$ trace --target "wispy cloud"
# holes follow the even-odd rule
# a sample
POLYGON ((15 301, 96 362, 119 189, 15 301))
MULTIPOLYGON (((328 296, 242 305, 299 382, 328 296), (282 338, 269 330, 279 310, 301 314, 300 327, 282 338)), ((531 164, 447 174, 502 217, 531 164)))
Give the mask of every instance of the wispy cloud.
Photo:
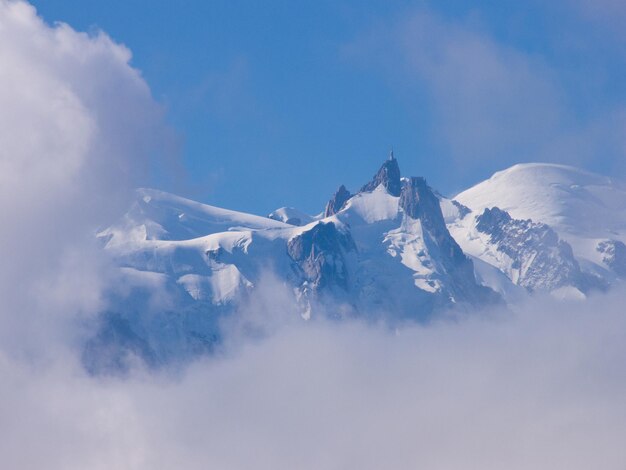
POLYGON ((418 9, 392 21, 380 23, 345 46, 343 52, 346 58, 367 67, 374 67, 383 74, 394 89, 408 97, 417 95, 422 108, 415 111, 432 122, 432 132, 428 137, 439 150, 438 158, 446 159, 459 171, 483 169, 495 170, 516 162, 533 160, 562 162, 583 165, 592 162, 611 168, 619 167, 624 156, 623 129, 624 103, 618 102, 601 105, 588 94, 594 92, 587 83, 571 81, 571 67, 584 74, 584 64, 567 64, 546 55, 544 50, 531 50, 498 38, 485 24, 472 18, 448 18, 431 9, 418 9))
POLYGON ((626 18, 626 3, 620 0, 570 0, 569 3, 579 10, 583 17, 594 22, 600 27, 608 30, 622 40, 626 40, 626 34, 623 27, 623 23, 626 18))

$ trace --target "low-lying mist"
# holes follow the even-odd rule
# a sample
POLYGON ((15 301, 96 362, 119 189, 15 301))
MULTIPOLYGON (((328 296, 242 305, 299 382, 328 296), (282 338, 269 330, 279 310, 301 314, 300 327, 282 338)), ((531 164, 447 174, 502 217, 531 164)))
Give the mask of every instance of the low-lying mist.
MULTIPOLYGON (((618 291, 582 302, 570 303, 537 297, 515 312, 495 311, 423 326, 406 326, 396 331, 355 321, 270 321, 292 315, 265 303, 271 329, 252 339, 233 326, 232 338, 218 354, 198 360, 177 371, 149 372, 139 366, 127 378, 91 377, 81 367, 71 349, 56 348, 54 356, 42 364, 2 356, 0 447, 5 465, 11 468, 121 468, 156 469, 183 468, 264 469, 291 468, 432 469, 623 468, 626 458, 622 439, 626 432, 626 316, 623 311, 626 293, 618 291)), ((239 312, 256 318, 264 312, 239 312)))

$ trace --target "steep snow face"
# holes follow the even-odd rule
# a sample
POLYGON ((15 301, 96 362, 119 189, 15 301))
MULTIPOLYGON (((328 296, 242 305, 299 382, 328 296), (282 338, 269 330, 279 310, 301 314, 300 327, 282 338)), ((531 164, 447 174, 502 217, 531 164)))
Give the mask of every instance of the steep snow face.
POLYGON ((399 198, 389 194, 383 185, 380 185, 371 192, 362 192, 349 199, 342 211, 343 215, 342 219, 352 226, 356 226, 384 221, 388 221, 397 219, 399 215, 399 198))
POLYGON ((604 243, 626 242, 626 184, 621 181, 564 165, 544 164, 521 164, 496 173, 489 179, 457 195, 454 199, 479 214, 486 208, 497 207, 507 212, 515 219, 529 219, 549 225, 559 236, 570 244, 576 257, 584 270, 593 271, 607 279, 614 275, 619 275, 612 266, 609 257, 604 256, 602 247, 604 243))

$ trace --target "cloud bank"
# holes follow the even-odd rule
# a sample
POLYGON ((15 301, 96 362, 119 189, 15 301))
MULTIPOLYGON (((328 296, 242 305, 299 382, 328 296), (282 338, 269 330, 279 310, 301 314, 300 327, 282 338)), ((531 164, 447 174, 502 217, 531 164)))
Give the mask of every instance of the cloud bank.
POLYGON ((27 368, 2 356, 0 447, 5 464, 12 468, 78 468, 161 469, 176 468, 267 469, 284 468, 439 469, 462 468, 499 469, 556 468, 585 469, 597 466, 608 469, 621 469, 626 461, 622 438, 626 430, 626 344, 623 340, 626 323, 621 307, 626 298, 625 292, 571 304, 538 299, 515 314, 501 312, 423 327, 408 327, 396 332, 358 323, 317 322, 294 324, 278 329, 264 340, 246 341, 223 351, 221 355, 196 362, 179 374, 137 372, 128 379, 88 378, 70 356, 44 368, 27 368))
POLYGON ((151 157, 158 149, 161 113, 140 73, 130 66, 131 52, 102 33, 92 35, 76 32, 66 24, 46 25, 27 2, 0 0, 0 208, 0 246, 2 262, 0 269, 0 335, 3 345, 10 343, 23 349, 38 348, 40 334, 48 335, 64 320, 81 313, 87 315, 101 308, 101 293, 106 283, 104 271, 106 263, 94 241, 94 232, 120 213, 129 193, 148 170, 151 157))

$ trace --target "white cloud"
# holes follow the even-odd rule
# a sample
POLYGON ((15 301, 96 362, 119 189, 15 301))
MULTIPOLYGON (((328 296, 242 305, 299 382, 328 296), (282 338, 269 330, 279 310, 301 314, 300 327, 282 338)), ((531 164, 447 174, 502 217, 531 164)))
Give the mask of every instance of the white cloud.
POLYGON ((101 269, 105 263, 95 245, 94 231, 120 212, 121 206, 139 177, 146 171, 151 153, 155 151, 160 128, 160 109, 151 98, 150 91, 138 72, 129 65, 130 52, 103 33, 92 35, 77 32, 65 24, 47 25, 38 17, 34 8, 26 2, 0 0, 0 233, 0 340, 4 343, 22 343, 26 348, 39 345, 38 334, 48 334, 61 320, 77 313, 93 311, 100 306, 100 294, 105 280, 101 269))
POLYGON ((626 323, 621 307, 626 293, 620 292, 583 303, 566 304, 539 298, 516 314, 492 311, 492 315, 394 331, 350 322, 299 323, 275 330, 267 339, 247 342, 199 362, 178 375, 137 373, 129 379, 89 378, 68 358, 56 365, 30 370, 2 357, 0 447, 5 465, 14 468, 104 468, 163 469, 174 468, 269 469, 282 468, 439 469, 462 468, 500 469, 555 468, 585 469, 598 465, 608 469, 621 468, 626 458, 621 440, 626 430, 626 407, 623 398, 626 387, 626 344, 623 339, 626 323))

